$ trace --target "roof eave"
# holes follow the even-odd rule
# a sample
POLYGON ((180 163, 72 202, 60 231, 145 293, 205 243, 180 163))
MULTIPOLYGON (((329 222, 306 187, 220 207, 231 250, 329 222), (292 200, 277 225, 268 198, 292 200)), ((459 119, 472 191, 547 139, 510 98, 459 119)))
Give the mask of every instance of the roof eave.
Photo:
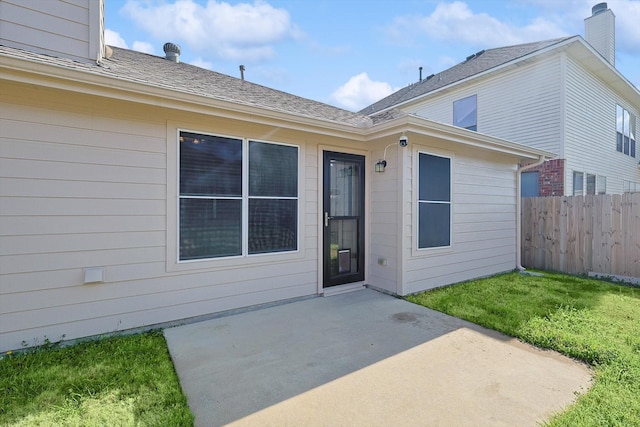
POLYGON ((613 87, 620 95, 629 97, 631 102, 636 105, 640 105, 640 90, 636 87, 612 65, 607 61, 587 42, 581 36, 576 35, 544 48, 468 77, 445 86, 375 112, 375 114, 380 114, 395 108, 401 108, 420 103, 425 99, 450 90, 455 87, 466 83, 504 70, 532 60, 537 57, 557 51, 567 50, 577 58, 580 62, 613 87), (589 52, 588 61, 584 55, 580 55, 578 49, 589 52))
POLYGON ((558 156, 554 153, 521 144, 447 124, 431 120, 412 114, 384 122, 369 129, 367 133, 368 139, 378 139, 393 136, 397 136, 403 132, 433 137, 472 147, 510 155, 523 159, 538 159, 543 157, 549 160, 558 156))
POLYGON ((366 128, 324 119, 320 119, 274 110, 259 106, 254 106, 160 87, 110 76, 106 76, 85 71, 65 68, 60 66, 22 59, 0 54, 0 80, 4 80, 37 85, 79 93, 187 111, 210 114, 214 111, 216 115, 232 119, 245 120, 249 114, 252 122, 271 125, 275 123, 293 130, 300 130, 316 132, 321 134, 363 141, 366 128))
POLYGON ((505 69, 514 67, 523 62, 526 62, 537 56, 547 54, 552 51, 568 45, 581 38, 580 36, 574 36, 561 41, 552 45, 499 65, 449 84, 394 105, 382 109, 375 112, 375 114, 379 114, 394 108, 400 108, 419 103, 426 98, 448 91, 455 87, 477 79, 485 77, 492 74, 500 72, 505 69))
POLYGON ((621 96, 626 98, 639 109, 640 107, 640 89, 635 86, 599 53, 585 40, 581 37, 577 36, 578 43, 573 44, 568 48, 568 52, 585 67, 589 69, 597 76, 604 81, 611 87, 621 96))

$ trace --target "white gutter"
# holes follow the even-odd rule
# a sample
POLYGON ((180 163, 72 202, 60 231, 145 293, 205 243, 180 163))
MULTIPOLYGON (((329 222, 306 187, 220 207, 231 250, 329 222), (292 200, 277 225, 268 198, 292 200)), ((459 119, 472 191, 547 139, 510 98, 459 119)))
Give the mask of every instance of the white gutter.
POLYGON ((517 187, 516 210, 516 267, 519 271, 523 271, 527 270, 522 265, 522 251, 521 246, 522 242, 522 225, 521 214, 522 209, 521 205, 522 201, 521 190, 521 174, 523 172, 541 165, 546 159, 544 155, 541 155, 537 162, 528 165, 518 169, 517 172, 516 187, 517 187))

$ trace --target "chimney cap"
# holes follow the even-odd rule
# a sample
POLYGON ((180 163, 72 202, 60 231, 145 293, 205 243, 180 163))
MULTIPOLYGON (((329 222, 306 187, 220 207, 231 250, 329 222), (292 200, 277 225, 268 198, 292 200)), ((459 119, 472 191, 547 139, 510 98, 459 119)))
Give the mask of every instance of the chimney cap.
POLYGON ((166 59, 171 60, 174 62, 179 62, 179 56, 181 52, 181 49, 179 45, 169 42, 168 42, 164 44, 163 49, 165 53, 166 57, 166 59))
POLYGON ((592 7, 592 16, 594 16, 600 13, 605 12, 608 8, 608 6, 606 2, 601 2, 603 3, 599 3, 592 7))

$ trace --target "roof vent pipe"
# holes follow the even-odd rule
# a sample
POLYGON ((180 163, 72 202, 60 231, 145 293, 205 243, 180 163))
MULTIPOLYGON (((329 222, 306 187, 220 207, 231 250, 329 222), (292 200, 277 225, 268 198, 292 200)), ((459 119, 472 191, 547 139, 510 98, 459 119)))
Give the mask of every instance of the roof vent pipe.
POLYGON ((423 79, 422 78, 422 74, 423 68, 421 65, 419 68, 419 81, 420 83, 423 79))
POLYGON ((176 44, 168 42, 164 44, 163 49, 165 53, 165 58, 168 60, 178 63, 181 50, 180 46, 176 44))
POLYGON ((244 81, 244 75, 245 67, 244 65, 240 65, 239 68, 241 76, 241 80, 244 81))

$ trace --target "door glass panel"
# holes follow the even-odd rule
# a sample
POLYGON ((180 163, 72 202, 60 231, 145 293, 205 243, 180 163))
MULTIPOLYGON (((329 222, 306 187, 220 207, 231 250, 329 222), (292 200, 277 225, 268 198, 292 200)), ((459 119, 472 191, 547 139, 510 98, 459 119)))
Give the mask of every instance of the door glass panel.
POLYGON ((364 157, 346 153, 324 152, 324 189, 323 206, 324 222, 323 243, 324 273, 323 286, 327 287, 356 282, 364 280, 364 193, 365 189, 364 174, 364 157))
POLYGON ((330 240, 329 263, 330 276, 333 277, 343 274, 358 273, 358 219, 346 219, 340 220, 334 219, 330 221, 330 240))
POLYGON ((360 204, 361 196, 360 192, 361 184, 361 175, 359 169, 359 164, 355 162, 338 160, 331 160, 330 165, 330 204, 329 215, 333 217, 356 216, 360 215, 360 204))

